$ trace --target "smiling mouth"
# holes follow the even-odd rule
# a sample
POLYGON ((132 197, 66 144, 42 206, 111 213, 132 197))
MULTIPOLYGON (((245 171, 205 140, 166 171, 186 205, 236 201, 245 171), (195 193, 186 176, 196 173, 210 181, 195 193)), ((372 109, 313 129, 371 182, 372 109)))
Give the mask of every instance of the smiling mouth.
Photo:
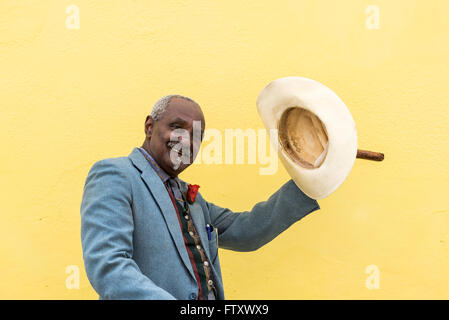
POLYGON ((171 141, 167 143, 167 148, 171 151, 177 152, 180 157, 182 154, 182 147, 178 146, 181 144, 174 142, 171 141))

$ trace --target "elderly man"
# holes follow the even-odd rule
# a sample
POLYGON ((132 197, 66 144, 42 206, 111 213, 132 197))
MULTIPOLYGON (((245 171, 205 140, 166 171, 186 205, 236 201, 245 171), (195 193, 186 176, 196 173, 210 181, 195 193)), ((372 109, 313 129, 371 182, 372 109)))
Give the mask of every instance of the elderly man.
POLYGON ((290 179, 266 201, 257 203, 251 211, 235 212, 207 201, 189 185, 178 177, 194 160, 203 136, 205 120, 199 105, 190 98, 172 94, 157 101, 150 115, 145 118, 145 139, 142 147, 133 149, 128 157, 111 158, 96 162, 89 172, 86 180, 81 207, 81 235, 84 261, 87 275, 93 287, 102 299, 224 299, 223 284, 217 247, 238 251, 250 251, 255 250, 272 240, 291 225, 308 214, 319 209, 318 203, 307 196, 290 179))

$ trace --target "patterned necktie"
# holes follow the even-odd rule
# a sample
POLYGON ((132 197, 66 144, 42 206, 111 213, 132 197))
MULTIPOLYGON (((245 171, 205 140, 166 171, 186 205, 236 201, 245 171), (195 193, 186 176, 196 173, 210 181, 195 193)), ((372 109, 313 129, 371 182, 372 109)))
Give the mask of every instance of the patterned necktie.
POLYGON ((179 185, 175 179, 173 178, 169 178, 168 180, 167 178, 167 183, 175 198, 183 207, 184 205, 184 201, 180 190, 179 185))

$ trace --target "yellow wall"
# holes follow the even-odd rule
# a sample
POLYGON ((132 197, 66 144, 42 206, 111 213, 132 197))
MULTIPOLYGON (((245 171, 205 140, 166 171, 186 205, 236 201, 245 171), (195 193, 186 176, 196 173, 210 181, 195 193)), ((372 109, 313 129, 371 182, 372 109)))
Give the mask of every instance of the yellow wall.
MULTIPOLYGON (((381 164, 358 159, 348 178, 335 193, 319 202, 322 209, 310 215, 257 252, 243 253, 220 250, 227 299, 336 299, 449 298, 449 150, 448 146, 449 56, 448 22, 449 2, 444 0, 369 0, 213 1, 207 0, 123 1, 51 0, 41 1, 7 0, 0 2, 0 126, 1 130, 0 299, 96 299, 97 295, 88 282, 84 270, 80 240, 80 205, 83 185, 89 168, 98 159, 128 155, 134 146, 142 145, 144 120, 154 102, 163 95, 177 93, 191 96, 203 106, 208 129, 242 128, 263 129, 255 104, 258 93, 269 81, 286 76, 304 76, 321 82, 336 92, 348 106, 357 125, 359 148, 385 152, 386 158, 381 164), (377 266, 380 281, 378 289, 368 289, 372 274, 366 272, 369 265, 377 266), (79 29, 70 29, 76 22, 67 7, 72 4, 79 8, 79 29), (79 289, 66 287, 76 277, 68 265, 80 269, 79 289), (372 27, 376 17, 369 4, 379 9, 378 29, 372 27)), ((280 163, 278 173, 270 176, 258 175, 260 165, 192 165, 181 177, 187 181, 201 185, 200 191, 208 201, 237 210, 250 209, 256 202, 264 200, 290 178, 280 163)))

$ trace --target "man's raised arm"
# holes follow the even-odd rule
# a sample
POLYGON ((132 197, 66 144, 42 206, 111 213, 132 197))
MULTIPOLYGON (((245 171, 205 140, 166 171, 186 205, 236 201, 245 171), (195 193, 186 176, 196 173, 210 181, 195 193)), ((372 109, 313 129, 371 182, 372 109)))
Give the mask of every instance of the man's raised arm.
POLYGON ((301 191, 291 179, 265 201, 260 202, 255 205, 251 211, 241 212, 237 213, 225 208, 220 207, 209 202, 206 202, 210 213, 211 221, 214 227, 218 228, 218 237, 219 247, 237 251, 251 251, 256 250, 272 240, 278 235, 294 223, 313 211, 320 209, 316 200, 310 198, 301 191))

